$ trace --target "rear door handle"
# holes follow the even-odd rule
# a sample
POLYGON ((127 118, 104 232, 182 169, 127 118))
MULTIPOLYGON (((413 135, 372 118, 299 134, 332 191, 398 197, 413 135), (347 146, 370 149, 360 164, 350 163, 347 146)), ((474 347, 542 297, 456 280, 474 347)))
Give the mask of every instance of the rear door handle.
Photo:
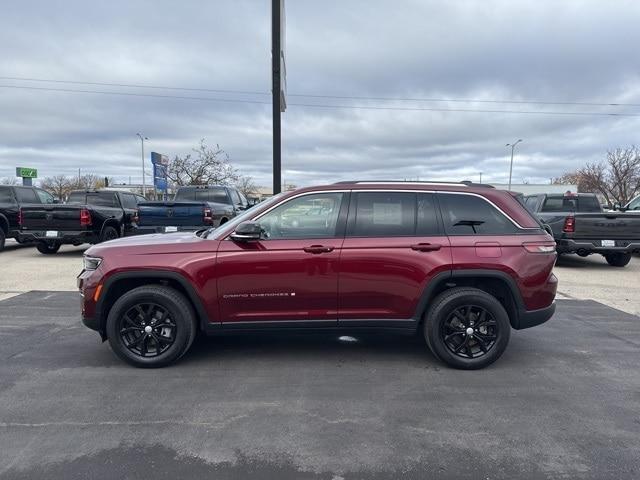
POLYGON ((413 250, 424 252, 435 251, 442 249, 440 244, 422 243, 417 243, 419 244, 414 244, 409 247, 413 250))
POLYGON ((302 248, 305 252, 315 254, 328 253, 334 250, 334 246, 312 245, 310 246, 302 248))

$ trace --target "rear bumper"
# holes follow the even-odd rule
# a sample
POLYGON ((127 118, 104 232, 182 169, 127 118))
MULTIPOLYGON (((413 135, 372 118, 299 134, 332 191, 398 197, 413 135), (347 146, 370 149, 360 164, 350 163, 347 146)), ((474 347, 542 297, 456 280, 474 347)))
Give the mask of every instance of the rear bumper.
POLYGON ((636 253, 640 252, 640 243, 637 239, 629 240, 615 240, 615 246, 602 246, 602 240, 598 239, 594 240, 578 240, 565 238, 556 240, 557 246, 556 248, 558 253, 598 253, 602 254, 611 253, 636 253))
POLYGON ((159 226, 139 226, 132 230, 131 235, 137 235, 154 234, 163 233, 186 232, 193 232, 204 229, 209 228, 209 226, 199 225, 197 226, 183 226, 173 227, 159 226))
POLYGON ((18 238, 19 242, 44 242, 56 244, 69 244, 78 245, 86 243, 97 243, 99 239, 95 233, 91 231, 57 231, 57 236, 48 236, 46 231, 20 231, 18 238))
POLYGON ((520 330, 536 326, 546 322, 554 315, 556 308, 555 300, 552 304, 544 308, 536 310, 523 310, 519 312, 518 324, 513 328, 520 330))

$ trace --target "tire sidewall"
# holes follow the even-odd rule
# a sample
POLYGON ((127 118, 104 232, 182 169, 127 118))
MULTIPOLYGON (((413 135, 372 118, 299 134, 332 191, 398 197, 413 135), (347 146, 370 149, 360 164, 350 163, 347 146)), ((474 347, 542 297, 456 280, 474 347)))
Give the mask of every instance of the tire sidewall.
POLYGON ((619 267, 623 267, 627 265, 630 261, 632 256, 630 253, 615 253, 613 254, 605 255, 605 260, 612 266, 619 267))
POLYGON ((57 253, 60 247, 60 244, 55 244, 57 243, 52 244, 45 242, 39 242, 36 246, 37 249, 40 253, 45 254, 53 254, 57 253))
POLYGON ((428 314, 425 324, 425 335, 427 343, 434 354, 441 360, 453 367, 463 369, 477 369, 482 368, 496 361, 502 354, 508 345, 511 327, 508 315, 498 300, 485 292, 478 290, 465 289, 457 294, 452 294, 442 301, 435 300, 433 308, 428 314), (445 344, 441 334, 445 322, 451 313, 456 309, 467 305, 472 305, 481 307, 489 311, 497 322, 498 330, 498 338, 487 354, 475 359, 466 359, 451 352, 445 344))
POLYGON ((183 312, 183 306, 176 302, 169 295, 163 295, 158 291, 148 291, 137 289, 125 294, 116 301, 109 313, 106 324, 106 330, 110 346, 117 356, 129 363, 136 366, 150 368, 168 365, 179 358, 188 347, 193 325, 189 325, 191 319, 188 312, 183 312), (120 319, 130 308, 141 303, 155 303, 166 309, 176 325, 176 339, 169 349, 158 356, 146 358, 139 356, 128 350, 121 338, 119 332, 120 319))
POLYGON ((6 240, 6 235, 1 226, 0 229, 0 251, 3 251, 5 246, 6 240))
POLYGON ((112 240, 119 238, 118 232, 113 226, 107 225, 103 230, 100 237, 100 243, 112 240), (106 238, 108 237, 107 232, 111 231, 112 229, 115 234, 112 238, 106 238))

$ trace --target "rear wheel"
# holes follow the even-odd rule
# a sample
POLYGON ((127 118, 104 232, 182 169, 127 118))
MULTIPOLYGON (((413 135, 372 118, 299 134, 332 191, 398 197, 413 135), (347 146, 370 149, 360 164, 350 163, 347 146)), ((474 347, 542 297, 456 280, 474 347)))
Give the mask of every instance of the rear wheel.
POLYGON ((467 370, 483 368, 498 359, 506 349, 510 336, 511 327, 507 313, 501 303, 493 296, 479 289, 462 287, 446 290, 436 298, 428 312, 424 324, 424 334, 428 345, 436 357, 453 367, 467 370))
POLYGON ((100 242, 105 242, 111 240, 117 239, 119 237, 118 232, 114 227, 110 226, 105 226, 100 236, 100 242))
POLYGON ((52 243, 40 242, 38 243, 37 243, 36 247, 39 252, 43 254, 53 254, 57 253, 60 248, 61 245, 57 243, 52 243))
POLYGON ((619 267, 624 267, 630 262, 632 254, 628 253, 616 253, 614 254, 608 254, 604 256, 608 264, 612 266, 619 267))
POLYGON ((115 302, 108 315, 106 329, 110 345, 115 354, 123 360, 137 367, 150 368, 167 366, 177 360, 189 349, 196 335, 196 320, 191 306, 184 296, 175 290, 168 287, 150 285, 136 288, 124 294, 115 302))
POLYGON ((0 226, 0 251, 2 251, 4 249, 6 240, 6 235, 3 229, 0 226))

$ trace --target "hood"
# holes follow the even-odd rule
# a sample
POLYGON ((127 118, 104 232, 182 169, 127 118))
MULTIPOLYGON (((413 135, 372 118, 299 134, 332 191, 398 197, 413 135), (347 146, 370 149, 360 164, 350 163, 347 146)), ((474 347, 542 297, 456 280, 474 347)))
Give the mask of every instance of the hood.
POLYGON ((200 238, 193 232, 175 232, 177 233, 141 235, 121 238, 92 246, 86 252, 87 255, 103 256, 113 253, 120 254, 142 254, 165 253, 174 253, 215 250, 217 241, 210 238, 206 239, 200 238))

